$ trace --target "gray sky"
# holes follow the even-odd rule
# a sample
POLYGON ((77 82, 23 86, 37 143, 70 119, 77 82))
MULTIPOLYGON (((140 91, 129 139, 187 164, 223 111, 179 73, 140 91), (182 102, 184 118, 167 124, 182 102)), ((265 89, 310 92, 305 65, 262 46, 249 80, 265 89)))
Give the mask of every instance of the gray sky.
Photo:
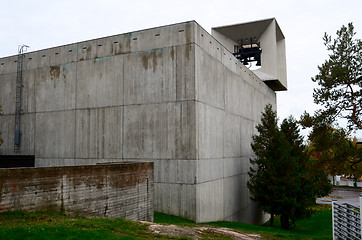
MULTIPOLYGON (((225 0, 221 1, 211 0, 180 0, 176 1, 168 0, 126 0, 83 0, 0 0, 0 58, 17 54, 18 45, 23 44, 29 45, 31 51, 112 35, 181 22, 195 20, 208 31, 213 27, 234 24, 275 17, 286 38, 287 63, 288 75, 288 91, 277 93, 278 105, 278 115, 280 119, 292 115, 297 118, 305 111, 312 112, 318 108, 313 102, 312 94, 315 85, 310 79, 318 73, 317 66, 322 64, 328 55, 323 43, 322 38, 325 32, 333 36, 341 26, 353 22, 358 38, 362 38, 362 0, 356 0, 260 0, 225 0)), ((357 135, 362 138, 361 130, 357 135)))

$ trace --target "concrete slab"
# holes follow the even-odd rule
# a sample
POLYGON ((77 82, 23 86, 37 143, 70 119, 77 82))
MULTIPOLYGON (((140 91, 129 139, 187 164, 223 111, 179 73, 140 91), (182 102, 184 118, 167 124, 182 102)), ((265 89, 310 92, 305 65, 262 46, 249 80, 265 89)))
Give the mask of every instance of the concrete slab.
POLYGON ((206 182, 218 180, 223 178, 224 174, 224 172, 220 170, 224 169, 225 161, 222 157, 218 159, 200 159, 196 161, 196 166, 197 171, 195 177, 196 177, 195 182, 200 183, 204 183, 206 182))
POLYGON ((123 107, 110 107, 108 108, 102 108, 78 110, 76 112, 76 139, 75 154, 76 158, 93 158, 97 159, 114 158, 122 159, 122 149, 123 107))
MULTIPOLYGON (((166 159, 162 160, 152 160, 157 168, 157 172, 155 172, 155 183, 168 183, 189 184, 195 184, 196 178, 196 167, 197 161, 189 160, 183 160, 166 159)), ((133 159, 129 159, 130 161, 134 161, 133 159)), ((139 160, 142 161, 144 160, 139 160)))
POLYGON ((12 73, 10 74, 6 74, 0 75, 2 81, 1 82, 2 87, 0 89, 0 100, 2 104, 2 114, 6 115, 9 114, 15 114, 15 105, 11 103, 13 103, 15 99, 16 95, 15 96, 16 83, 17 75, 16 73, 12 73))
POLYGON ((222 81, 224 74, 225 69, 220 62, 213 58, 204 50, 196 46, 195 52, 196 56, 197 56, 195 64, 196 66, 195 76, 196 92, 196 100, 214 107, 223 109, 225 106, 225 81, 222 81))
POLYGON ((223 158, 223 150, 224 134, 223 130, 224 112, 220 109, 204 104, 197 102, 196 105, 197 119, 198 139, 198 159, 211 158, 223 158))
POLYGON ((99 58, 91 60, 78 62, 77 65, 77 85, 76 104, 76 108, 87 108, 102 107, 119 106, 123 105, 123 56, 119 54, 118 56, 99 58))
POLYGON ((125 94, 125 105, 133 104, 154 103, 176 101, 176 55, 174 46, 169 48, 156 49, 151 51, 131 53, 125 56, 124 66, 125 76, 124 82, 125 94))
POLYGON ((155 205, 155 211, 163 212, 164 213, 184 217, 190 219, 196 219, 197 215, 196 206, 196 185, 184 184, 157 183, 155 183, 155 195, 154 199, 155 205))
POLYGON ((195 149, 195 134, 194 130, 195 118, 195 108, 193 102, 184 102, 180 103, 168 103, 144 105, 135 105, 125 106, 124 115, 124 159, 140 158, 145 159, 168 159, 172 158, 181 159, 195 159, 196 152, 195 149))
POLYGON ((75 143, 74 139, 75 129, 75 110, 69 110, 67 111, 51 112, 37 113, 35 117, 36 121, 35 126, 35 133, 34 135, 36 140, 35 149, 35 155, 40 157, 51 158, 74 158, 75 143))
MULTIPOLYGON (((20 153, 24 155, 34 155, 35 136, 35 114, 23 114, 21 118, 20 125, 21 132, 20 139, 21 144, 20 153)), ((15 155, 19 153, 14 153, 14 137, 15 119, 15 115, 7 115, 0 118, 0 126, 2 126, 0 130, 2 134, 1 135, 3 142, 0 148, 0 155, 15 155)))
MULTIPOLYGON (((36 109, 38 112, 51 111, 75 109, 76 87, 76 71, 77 67, 76 64, 64 64, 62 65, 47 67, 38 68, 36 71, 35 86, 32 84, 35 88, 35 95, 36 109)), ((28 84, 30 83, 24 79, 28 84)))
POLYGON ((196 203, 197 203, 196 207, 197 211, 196 222, 201 222, 220 221, 224 219, 224 202, 223 179, 218 179, 220 180, 216 180, 198 184, 196 187, 197 188, 196 195, 196 203))
POLYGON ((241 132, 241 124, 240 117, 232 114, 226 113, 225 115, 224 113, 223 130, 224 135, 223 150, 223 157, 225 158, 234 157, 238 157, 242 156, 241 147, 241 140, 240 136, 241 132))

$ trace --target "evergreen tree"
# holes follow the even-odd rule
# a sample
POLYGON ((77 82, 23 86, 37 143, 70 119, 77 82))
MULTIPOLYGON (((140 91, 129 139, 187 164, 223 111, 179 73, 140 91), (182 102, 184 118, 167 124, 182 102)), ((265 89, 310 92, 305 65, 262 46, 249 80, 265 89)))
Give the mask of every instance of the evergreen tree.
MULTIPOLYGON (((251 145, 256 157, 251 159, 252 166, 249 171, 249 176, 248 187, 252 195, 252 200, 257 201, 260 207, 266 212, 271 214, 271 225, 273 225, 274 215, 280 215, 282 229, 289 229, 290 222, 294 223, 296 219, 308 216, 311 212, 309 207, 314 204, 318 188, 314 172, 311 171, 309 157, 300 135, 296 120, 291 118, 284 120, 280 128, 278 127, 276 114, 271 105, 267 105, 261 119, 261 123, 255 127, 259 133, 253 136, 251 145)), ((325 174, 323 179, 327 179, 325 174)))
POLYGON ((271 105, 267 105, 265 111, 262 115, 261 122, 256 128, 259 134, 252 137, 252 142, 251 146, 256 156, 250 160, 253 165, 249 170, 249 176, 250 178, 247 185, 252 195, 252 200, 256 201, 264 211, 271 214, 271 225, 273 225, 274 215, 280 215, 282 208, 282 204, 283 199, 287 200, 284 195, 287 187, 284 183, 289 182, 288 176, 280 174, 285 172, 286 162, 289 155, 289 145, 282 133, 278 130, 276 112, 273 111, 271 105))
MULTIPOLYGON (((290 208, 290 219, 292 223, 301 218, 309 217, 312 212, 311 206, 315 204, 316 197, 324 196, 331 192, 332 187, 326 173, 323 168, 317 168, 313 161, 310 157, 306 147, 303 143, 303 138, 300 134, 297 122, 293 117, 284 120, 281 125, 281 130, 289 143, 291 148, 290 160, 291 164, 289 171, 293 171, 294 174, 290 180, 294 182, 295 191, 293 197, 295 197, 295 205, 290 208)), ((282 221, 288 221, 285 217, 282 221)))
POLYGON ((325 108, 316 112, 315 117, 321 122, 329 124, 335 121, 339 118, 343 118, 348 120, 348 130, 362 130, 362 46, 362 40, 354 38, 356 34, 352 23, 349 23, 347 27, 343 25, 337 32, 337 37, 332 41, 331 37, 326 32, 324 38, 324 43, 329 53, 329 59, 324 62, 321 66, 318 66, 319 72, 312 80, 318 84, 320 88, 315 88, 313 96, 316 104, 322 105, 325 108))
POLYGON ((332 39, 326 32, 323 39, 326 47, 329 53, 329 57, 322 65, 318 66, 319 73, 311 80, 317 83, 318 87, 314 89, 313 97, 315 103, 320 105, 324 108, 316 111, 312 117, 308 113, 304 113, 301 124, 305 127, 314 127, 308 139, 313 143, 315 151, 321 154, 319 157, 321 163, 329 172, 333 176, 339 173, 344 173, 350 170, 356 174, 358 169, 362 168, 362 155, 349 142, 347 137, 353 130, 362 131, 362 41, 356 37, 353 24, 351 22, 346 26, 342 26, 336 33, 336 38, 332 39), (342 129, 333 127, 339 119, 343 119, 347 120, 347 126, 342 129))

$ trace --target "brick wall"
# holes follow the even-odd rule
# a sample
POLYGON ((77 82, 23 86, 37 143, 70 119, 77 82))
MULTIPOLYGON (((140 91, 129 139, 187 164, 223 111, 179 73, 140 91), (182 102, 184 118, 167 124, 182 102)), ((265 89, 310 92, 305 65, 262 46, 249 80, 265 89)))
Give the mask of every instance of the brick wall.
POLYGON ((53 167, 0 169, 0 212, 8 211, 21 210, 32 211, 47 210, 64 211, 70 214, 75 214, 83 216, 92 217, 126 218, 127 219, 153 221, 153 194, 154 190, 153 185, 153 163, 148 162, 146 163, 112 163, 95 165, 79 166, 53 167))

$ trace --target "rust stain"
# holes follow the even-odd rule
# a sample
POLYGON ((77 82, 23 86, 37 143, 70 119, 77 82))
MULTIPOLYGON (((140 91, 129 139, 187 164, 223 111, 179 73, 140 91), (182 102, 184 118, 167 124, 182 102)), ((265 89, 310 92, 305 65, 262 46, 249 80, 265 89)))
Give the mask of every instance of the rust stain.
POLYGON ((130 49, 130 36, 126 35, 125 39, 125 43, 120 42, 116 43, 115 42, 115 46, 112 46, 113 51, 115 55, 117 55, 126 54, 131 52, 130 49))
POLYGON ((156 72, 157 68, 157 53, 156 52, 152 52, 152 60, 153 66, 152 64, 153 68, 153 72, 156 72))
POLYGON ((123 47, 123 46, 121 42, 119 42, 118 45, 118 52, 117 50, 116 54, 120 54, 123 53, 123 49, 122 51, 123 47))
POLYGON ((149 57, 148 54, 144 53, 146 54, 142 54, 141 58, 142 57, 143 66, 147 71, 148 67, 148 61, 149 57))
POLYGON ((125 51, 123 52, 130 52, 131 46, 130 42, 131 44, 131 34, 126 34, 125 37, 126 38, 125 51))
POLYGON ((86 53, 86 57, 88 60, 91 56, 92 47, 90 45, 89 47, 87 47, 86 53))
POLYGON ((68 82, 67 81, 67 73, 66 75, 67 69, 70 67, 67 65, 65 66, 63 66, 62 69, 62 75, 64 83, 68 82))
POLYGON ((56 83, 58 79, 59 81, 60 75, 60 66, 51 66, 50 69, 50 76, 52 81, 53 79, 53 83, 55 89, 56 87, 56 83))
POLYGON ((113 54, 114 54, 114 48, 112 43, 110 46, 110 53, 113 54))
POLYGON ((142 58, 143 66, 145 69, 146 70, 150 69, 152 67, 152 69, 154 73, 156 72, 159 60, 160 58, 162 61, 163 52, 161 51, 154 51, 147 53, 143 53, 141 57, 142 58), (150 62, 152 62, 152 66, 151 66, 150 62))
POLYGON ((175 55, 175 51, 173 46, 171 49, 171 53, 170 53, 172 61, 174 61, 175 55))
POLYGON ((60 75, 60 66, 51 66, 50 68, 50 72, 51 78, 52 80, 57 79, 59 79, 60 75))

